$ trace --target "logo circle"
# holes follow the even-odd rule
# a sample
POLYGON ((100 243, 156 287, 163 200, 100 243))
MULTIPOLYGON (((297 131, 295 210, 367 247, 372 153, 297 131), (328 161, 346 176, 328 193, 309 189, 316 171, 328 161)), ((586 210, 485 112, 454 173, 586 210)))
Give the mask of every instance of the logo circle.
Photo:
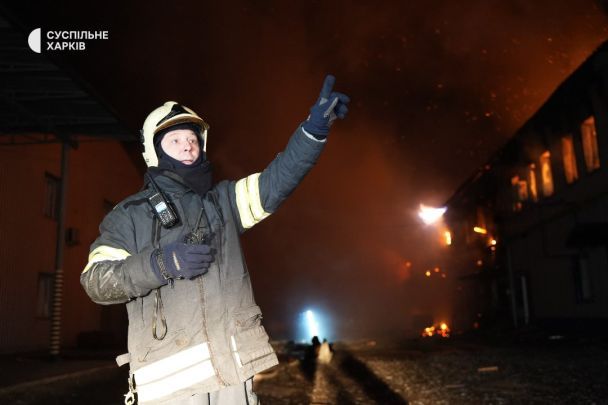
POLYGON ((28 40, 28 44, 31 50, 37 53, 41 53, 41 28, 37 28, 32 31, 29 35, 28 40))

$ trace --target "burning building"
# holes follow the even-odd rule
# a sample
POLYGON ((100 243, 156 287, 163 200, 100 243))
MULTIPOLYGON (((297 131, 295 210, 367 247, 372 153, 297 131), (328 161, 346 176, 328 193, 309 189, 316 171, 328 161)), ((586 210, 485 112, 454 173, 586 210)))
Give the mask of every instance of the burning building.
POLYGON ((560 85, 543 105, 485 165, 477 170, 448 200, 445 220, 450 232, 449 259, 458 278, 453 322, 457 328, 468 329, 493 321, 519 326, 533 324, 551 329, 572 330, 586 323, 595 323, 608 317, 608 43, 604 43, 560 85))

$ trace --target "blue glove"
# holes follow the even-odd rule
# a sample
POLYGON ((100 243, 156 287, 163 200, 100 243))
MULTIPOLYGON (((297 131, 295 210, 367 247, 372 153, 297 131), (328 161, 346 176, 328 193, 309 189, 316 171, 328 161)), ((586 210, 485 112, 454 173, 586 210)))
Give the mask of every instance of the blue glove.
POLYGON ((327 74, 319 97, 310 110, 310 115, 303 125, 304 130, 319 139, 323 139, 327 137, 331 125, 337 118, 344 119, 348 111, 347 104, 350 102, 350 98, 344 94, 332 91, 335 81, 335 77, 327 74))
POLYGON ((163 284, 167 284, 171 279, 181 279, 185 278, 190 279, 194 278, 207 272, 211 263, 214 259, 211 247, 206 244, 189 244, 178 242, 174 242, 155 250, 151 256, 151 262, 152 268, 157 277, 163 284))

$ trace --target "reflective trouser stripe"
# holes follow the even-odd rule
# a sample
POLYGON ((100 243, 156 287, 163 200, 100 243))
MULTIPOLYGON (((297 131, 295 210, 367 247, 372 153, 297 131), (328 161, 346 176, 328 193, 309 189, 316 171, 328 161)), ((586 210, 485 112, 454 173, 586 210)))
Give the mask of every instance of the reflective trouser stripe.
POLYGON ((260 173, 255 173, 236 182, 235 189, 237 207, 239 212, 239 215, 243 228, 247 229, 252 227, 270 215, 270 213, 264 211, 261 200, 259 188, 259 181, 260 173))
POLYGON ((141 368, 134 372, 139 402, 151 401, 171 394, 179 390, 184 389, 201 382, 215 375, 215 371, 211 362, 207 343, 203 343, 180 352, 141 368))
POLYGON ((237 349, 236 342, 236 341, 233 335, 232 334, 231 339, 232 350, 235 357, 235 359, 239 367, 242 367, 242 363, 237 349))
POLYGON ((89 255, 89 261, 84 270, 83 269, 83 273, 89 270, 89 269, 94 263, 108 260, 113 261, 119 260, 123 260, 130 256, 130 253, 123 249, 116 248, 102 245, 93 250, 89 255))

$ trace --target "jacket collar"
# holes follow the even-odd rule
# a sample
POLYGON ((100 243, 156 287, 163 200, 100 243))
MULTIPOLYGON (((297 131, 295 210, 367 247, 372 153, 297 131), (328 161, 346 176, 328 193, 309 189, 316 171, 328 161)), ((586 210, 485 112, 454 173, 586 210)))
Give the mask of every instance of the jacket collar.
MULTIPOLYGON (((162 190, 164 192, 172 194, 183 194, 189 191, 194 191, 187 184, 183 178, 176 173, 165 169, 161 169, 157 167, 148 167, 148 172, 154 179, 157 184, 162 190)), ((149 180, 144 176, 144 189, 149 188, 149 180)))

